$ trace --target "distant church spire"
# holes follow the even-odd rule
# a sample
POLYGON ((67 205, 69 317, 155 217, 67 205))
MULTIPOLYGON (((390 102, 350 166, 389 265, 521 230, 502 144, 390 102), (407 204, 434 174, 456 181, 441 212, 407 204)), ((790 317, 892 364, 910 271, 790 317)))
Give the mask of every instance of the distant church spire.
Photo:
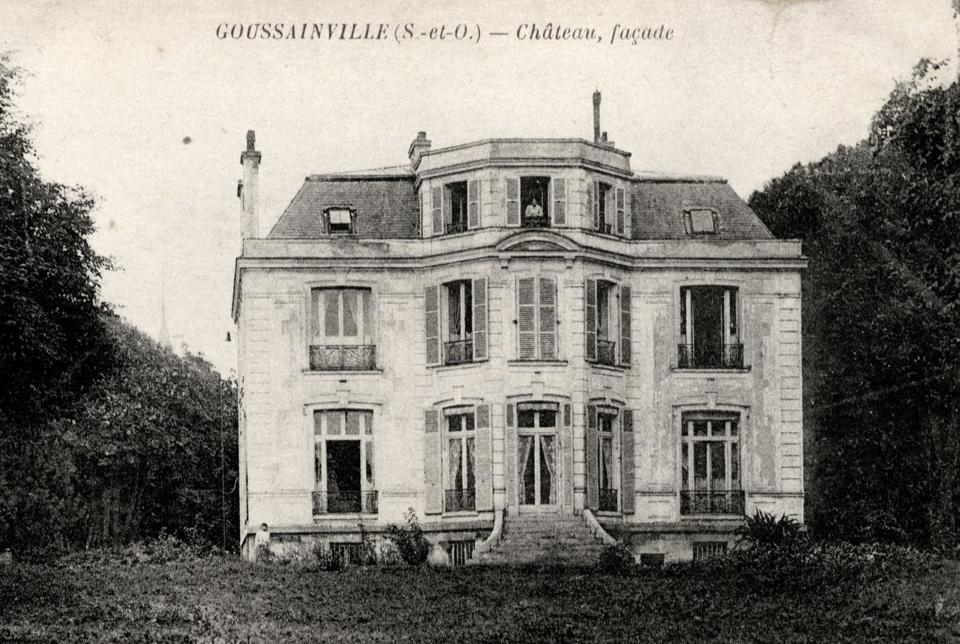
POLYGON ((164 348, 172 350, 172 344, 167 325, 165 301, 165 272, 162 268, 161 273, 161 310, 160 325, 158 333, 158 341, 164 348))

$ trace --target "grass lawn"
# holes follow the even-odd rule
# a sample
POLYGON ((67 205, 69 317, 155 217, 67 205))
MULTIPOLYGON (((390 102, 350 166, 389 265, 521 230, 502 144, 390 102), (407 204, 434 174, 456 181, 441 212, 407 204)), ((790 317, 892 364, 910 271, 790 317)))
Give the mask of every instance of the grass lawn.
POLYGON ((39 565, 15 564, 0 568, 0 640, 7 641, 408 641, 651 641, 955 641, 960 639, 960 563, 937 559, 912 569, 869 574, 843 585, 791 591, 761 590, 743 580, 735 568, 687 566, 625 575, 605 574, 592 569, 484 568, 441 570, 398 568, 355 568, 340 572, 322 572, 289 565, 252 565, 233 558, 208 557, 162 564, 128 564, 118 561, 39 565))

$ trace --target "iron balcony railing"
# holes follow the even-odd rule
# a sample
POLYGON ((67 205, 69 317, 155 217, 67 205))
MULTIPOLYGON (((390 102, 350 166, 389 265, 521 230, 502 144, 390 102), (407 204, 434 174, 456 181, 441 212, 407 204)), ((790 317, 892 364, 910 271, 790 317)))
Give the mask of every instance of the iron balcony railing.
POLYGON ((464 488, 462 489, 451 489, 445 490, 444 508, 447 512, 470 511, 475 511, 476 507, 476 502, 475 489, 471 488, 464 488))
POLYGON ((743 515, 745 511, 745 493, 741 490, 712 490, 708 491, 681 491, 680 495, 681 507, 681 514, 688 515, 708 514, 737 515, 743 515))
POLYGON ((467 221, 455 221, 453 222, 448 222, 445 224, 443 234, 453 234, 465 232, 468 230, 467 221))
POLYGON ((616 357, 616 342, 597 338, 597 363, 605 365, 614 366, 617 364, 616 357))
POLYGON ((447 365, 454 365, 473 362, 473 342, 471 338, 466 340, 451 341, 444 343, 445 357, 444 363, 447 365))
POLYGON ((599 511, 605 511, 616 512, 618 509, 618 490, 610 488, 599 488, 599 511))
POLYGON ((678 344, 678 368, 710 368, 739 369, 743 368, 743 344, 678 344))
POLYGON ((547 216, 533 217, 526 217, 522 217, 521 228, 549 228, 549 220, 547 216))
POLYGON ((376 345, 310 345, 310 369, 316 371, 372 370, 376 368, 376 345))
POLYGON ((313 492, 313 514, 343 514, 347 513, 378 514, 378 492, 374 490, 363 491, 359 490, 342 490, 335 492, 325 492, 317 491, 313 492))

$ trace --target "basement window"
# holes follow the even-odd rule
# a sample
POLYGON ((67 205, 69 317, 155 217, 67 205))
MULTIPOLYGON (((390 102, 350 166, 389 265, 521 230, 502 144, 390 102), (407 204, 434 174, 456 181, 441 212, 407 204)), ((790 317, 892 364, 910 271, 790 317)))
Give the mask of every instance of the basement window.
POLYGON ((348 235, 354 233, 354 214, 352 210, 345 208, 331 208, 326 213, 327 234, 339 234, 348 235))

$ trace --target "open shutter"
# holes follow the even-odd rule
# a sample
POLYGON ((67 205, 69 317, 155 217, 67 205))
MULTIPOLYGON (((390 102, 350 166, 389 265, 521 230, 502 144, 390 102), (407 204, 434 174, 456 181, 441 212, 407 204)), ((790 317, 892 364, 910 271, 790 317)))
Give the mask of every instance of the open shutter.
POLYGON ((556 279, 551 277, 539 277, 539 334, 538 341, 540 360, 557 360, 557 292, 556 279))
POLYGON ((631 293, 631 287, 627 285, 620 285, 620 344, 621 352, 620 361, 622 365, 631 365, 631 302, 632 298, 631 293))
POLYGON ((552 181, 553 199, 553 207, 552 211, 553 225, 558 226, 562 226, 566 225, 566 209, 567 205, 566 186, 566 182, 564 178, 557 178, 552 181))
POLYGON ((506 199, 507 221, 507 226, 520 226, 519 178, 506 178, 506 199))
POLYGON ((491 510, 493 506, 492 443, 489 403, 476 406, 476 479, 475 498, 477 511, 491 510))
POLYGON ((585 315, 586 359, 594 362, 597 358, 597 335, 596 331, 597 321, 597 295, 596 280, 587 279, 585 283, 585 315))
POLYGON ((634 204, 632 189, 627 189, 625 196, 625 229, 624 236, 628 238, 632 238, 632 228, 634 204))
POLYGON ((472 300, 473 360, 486 360, 488 356, 488 303, 487 278, 477 278, 472 281, 472 300))
POLYGON ((573 494, 574 490, 573 479, 574 466, 573 453, 572 408, 571 403, 565 403, 562 407, 561 452, 563 455, 563 475, 561 479, 563 487, 563 505, 568 508, 573 508, 573 494))
POLYGON ((601 189, 599 181, 593 181, 592 198, 592 214, 593 212, 592 224, 593 228, 599 230, 600 228, 600 193, 601 189))
POLYGON ((505 483, 507 498, 507 504, 512 505, 515 503, 516 495, 517 450, 515 424, 515 409, 514 404, 507 402, 504 407, 505 421, 506 428, 504 438, 504 455, 505 483))
POLYGON ((479 206, 480 194, 480 179, 475 179, 468 182, 468 194, 467 198, 468 204, 467 208, 468 214, 468 227, 472 229, 480 227, 480 210, 479 206))
POLYGON ((442 512, 442 473, 441 450, 441 434, 439 426, 439 411, 434 409, 425 409, 424 414, 424 438, 425 514, 438 514, 442 512))
POLYGON ((517 297, 518 307, 517 311, 518 321, 518 360, 531 360, 536 359, 537 343, 536 301, 535 278, 531 277, 517 279, 517 297))
POLYGON ((586 505, 588 509, 595 510, 599 507, 599 451, 598 444, 597 411, 596 407, 592 405, 587 405, 587 424, 585 454, 586 462, 586 505))
POLYGON ((616 216, 617 234, 621 236, 625 235, 625 192, 623 188, 616 188, 616 216))
POLYGON ((443 222, 442 195, 443 191, 442 187, 434 187, 432 190, 431 204, 432 210, 432 233, 434 236, 443 234, 443 222))
POLYGON ((634 452, 635 441, 634 436, 634 426, 633 409, 624 409, 622 413, 621 458, 621 486, 622 498, 621 505, 623 513, 633 513, 635 509, 635 484, 636 478, 634 452))
POLYGON ((425 356, 427 365, 436 365, 440 363, 440 349, 439 286, 426 286, 424 299, 425 319, 424 327, 425 331, 425 356))

